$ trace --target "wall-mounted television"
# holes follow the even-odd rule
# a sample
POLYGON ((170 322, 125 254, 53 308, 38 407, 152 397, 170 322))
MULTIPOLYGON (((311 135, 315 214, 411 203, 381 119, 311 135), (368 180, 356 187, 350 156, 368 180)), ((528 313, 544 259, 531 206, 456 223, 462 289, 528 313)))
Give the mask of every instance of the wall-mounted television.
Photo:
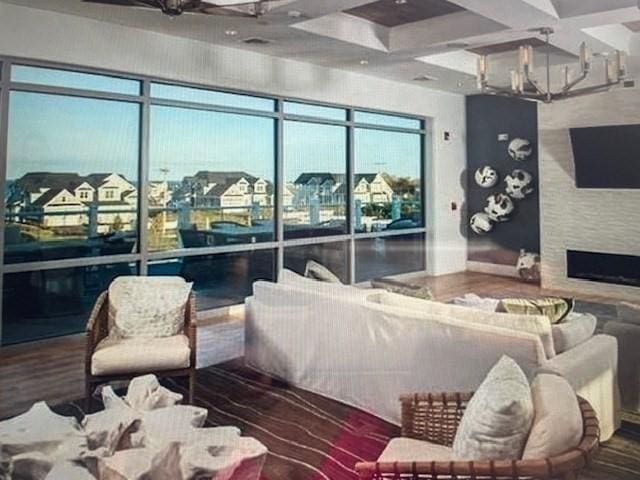
POLYGON ((576 187, 590 189, 640 189, 640 124, 626 125, 606 126, 570 129, 570 133, 575 165, 576 187))

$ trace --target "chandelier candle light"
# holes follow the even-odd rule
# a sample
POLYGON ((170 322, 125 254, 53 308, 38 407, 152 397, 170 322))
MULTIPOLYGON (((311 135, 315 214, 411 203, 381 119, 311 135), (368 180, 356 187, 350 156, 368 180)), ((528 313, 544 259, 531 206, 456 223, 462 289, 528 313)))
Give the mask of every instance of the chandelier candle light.
POLYGON ((478 59, 477 80, 479 89, 485 93, 515 97, 550 103, 556 100, 606 91, 612 87, 620 84, 625 80, 627 71, 625 54, 617 49, 613 54, 613 61, 607 55, 603 55, 605 78, 603 83, 575 89, 578 84, 587 78, 591 70, 591 53, 584 42, 580 45, 580 74, 572 80, 569 66, 564 67, 564 79, 562 88, 558 91, 552 91, 551 82, 550 47, 550 35, 554 33, 552 28, 545 27, 532 30, 544 36, 546 41, 546 77, 544 86, 537 80, 533 78, 533 47, 529 45, 523 45, 519 47, 519 56, 518 69, 510 71, 511 88, 493 86, 489 84, 487 55, 480 55, 478 59))

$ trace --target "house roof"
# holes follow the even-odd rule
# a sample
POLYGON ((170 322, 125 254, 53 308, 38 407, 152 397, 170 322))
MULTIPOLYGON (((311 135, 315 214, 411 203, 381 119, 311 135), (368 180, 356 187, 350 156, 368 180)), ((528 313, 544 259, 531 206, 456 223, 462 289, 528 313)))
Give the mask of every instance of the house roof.
MULTIPOLYGON (((74 190, 85 182, 96 188, 103 184, 107 177, 113 173, 93 173, 86 176, 82 176, 76 173, 60 172, 29 172, 24 175, 14 183, 22 190, 29 193, 35 193, 39 192, 41 188, 74 190)), ((125 176, 121 174, 117 174, 122 178, 126 180, 125 176)))
POLYGON ((332 181, 336 183, 343 181, 345 174, 340 174, 325 172, 309 172, 300 174, 293 184, 300 185, 305 185, 314 180, 321 184, 327 181, 332 181))
POLYGON ((244 178, 251 183, 254 183, 258 178, 243 171, 216 172, 210 171, 199 171, 192 177, 185 177, 185 180, 205 181, 207 183, 225 184, 232 180, 238 181, 242 178, 244 178))
POLYGON ((57 196, 63 192, 67 192, 72 200, 73 200, 77 203, 81 204, 82 202, 78 201, 74 195, 69 190, 65 188, 59 189, 51 189, 47 191, 38 198, 32 205, 39 207, 43 207, 47 205, 57 196))

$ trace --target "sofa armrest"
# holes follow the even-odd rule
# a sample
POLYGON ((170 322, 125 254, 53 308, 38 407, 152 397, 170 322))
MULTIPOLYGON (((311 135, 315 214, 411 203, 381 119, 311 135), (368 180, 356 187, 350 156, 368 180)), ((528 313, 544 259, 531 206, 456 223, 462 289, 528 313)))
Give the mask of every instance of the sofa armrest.
POLYGON ((550 373, 562 376, 569 382, 578 395, 586 399, 592 406, 597 413, 601 428, 601 436, 603 440, 609 439, 620 425, 620 396, 618 384, 618 347, 616 339, 609 335, 598 334, 592 337, 587 341, 545 362, 540 369, 538 373, 550 373))
POLYGON ((605 324, 604 328, 604 332, 615 337, 618 342, 618 376, 620 385, 622 404, 625 409, 640 411, 640 325, 611 321, 605 324))

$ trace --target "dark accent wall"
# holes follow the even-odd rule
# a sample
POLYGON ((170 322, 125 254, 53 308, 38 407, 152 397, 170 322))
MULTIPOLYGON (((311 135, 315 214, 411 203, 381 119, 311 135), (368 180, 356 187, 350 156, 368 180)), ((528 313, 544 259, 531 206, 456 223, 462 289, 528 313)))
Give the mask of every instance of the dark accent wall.
POLYGON ((465 225, 468 241, 468 260, 478 262, 515 266, 521 249, 531 252, 540 253, 540 230, 538 152, 538 131, 537 106, 535 102, 489 95, 468 96, 466 101, 467 121, 467 197, 465 225), (503 179, 515 169, 524 169, 533 175, 535 191, 522 200, 514 200, 515 208, 510 221, 496 224, 491 232, 483 236, 477 234, 468 227, 469 218, 475 213, 484 211, 489 194, 504 192, 506 186, 503 179), (508 154, 509 142, 516 137, 530 140, 533 146, 533 153, 526 161, 515 161, 508 154), (499 181, 495 187, 486 189, 477 185, 474 176, 476 169, 487 165, 492 166, 499 174, 499 181), (498 134, 509 134, 508 141, 498 141, 498 134))

